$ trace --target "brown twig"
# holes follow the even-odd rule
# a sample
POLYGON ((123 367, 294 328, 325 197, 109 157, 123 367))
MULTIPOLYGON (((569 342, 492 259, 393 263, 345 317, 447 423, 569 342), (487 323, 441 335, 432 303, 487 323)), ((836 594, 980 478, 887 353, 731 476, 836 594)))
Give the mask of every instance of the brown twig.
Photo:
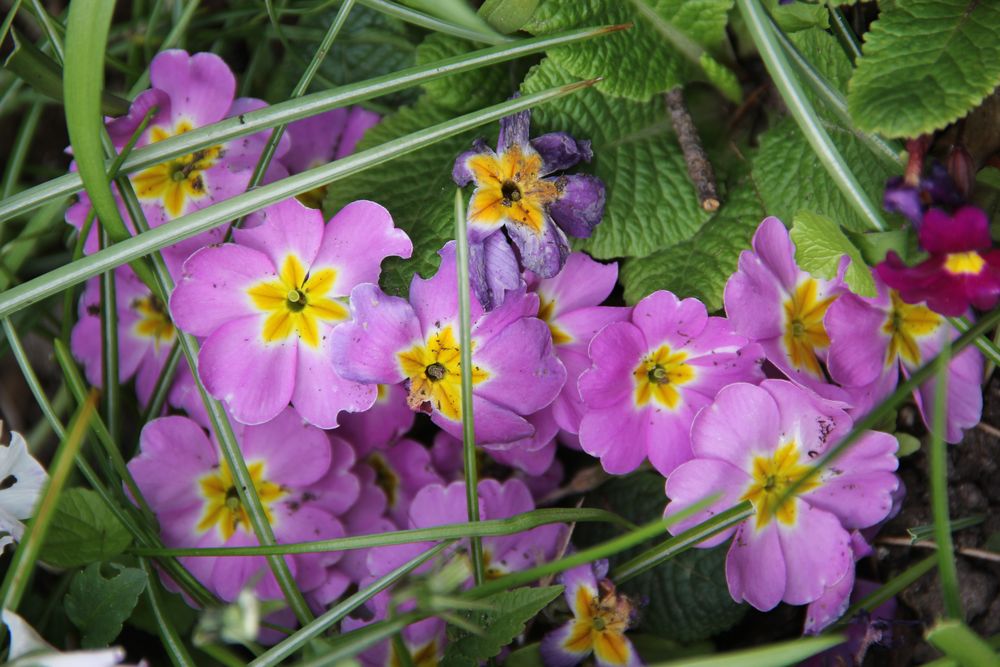
POLYGON ((664 96, 674 129, 685 159, 688 173, 696 188, 700 203, 703 209, 710 212, 718 210, 720 204, 714 171, 702 146, 700 137, 684 101, 682 87, 677 87, 667 92, 664 96))
MULTIPOLYGON (((903 537, 884 537, 876 540, 876 544, 891 546, 899 546, 926 549, 936 549, 939 547, 935 542, 926 540, 914 542, 909 538, 903 537)), ((993 552, 988 550, 969 548, 956 548, 955 553, 972 558, 994 562, 1000 562, 1000 553, 993 552)))

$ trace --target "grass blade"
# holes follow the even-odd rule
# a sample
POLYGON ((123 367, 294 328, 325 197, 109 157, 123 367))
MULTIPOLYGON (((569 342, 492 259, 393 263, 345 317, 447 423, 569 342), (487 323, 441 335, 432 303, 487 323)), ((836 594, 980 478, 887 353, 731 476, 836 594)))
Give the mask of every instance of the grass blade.
POLYGON ((591 80, 551 89, 513 99, 445 122, 367 150, 258 188, 181 217, 154 229, 139 234, 10 289, 0 295, 0 318, 101 273, 150 254, 162 248, 279 201, 327 184, 468 130, 547 101, 567 95, 596 82, 591 80))
POLYGON ((929 469, 931 501, 935 541, 938 547, 937 551, 939 579, 944 603, 945 613, 948 618, 962 620, 963 616, 948 509, 947 444, 944 440, 944 432, 947 415, 947 391, 951 353, 950 346, 946 344, 936 359, 937 367, 933 411, 934 418, 931 430, 929 457, 929 469))
POLYGON ((934 569, 938 562, 936 555, 932 555, 910 567, 868 595, 854 603, 848 608, 834 627, 840 627, 848 623, 863 611, 871 612, 897 594, 911 585, 926 573, 934 569))
MULTIPOLYGON (((466 491, 468 520, 473 523, 480 521, 478 498, 478 465, 475 446, 472 381, 472 344, 471 335, 469 257, 468 236, 466 228, 466 213, 461 188, 455 192, 454 223, 456 246, 460 340, 461 405, 463 444, 463 466, 466 491)), ((481 537, 472 537, 471 544, 473 574, 476 585, 481 585, 485 577, 481 537)))
POLYGON ((961 621, 951 620, 941 620, 925 634, 927 641, 954 660, 963 667, 1000 667, 1000 659, 993 645, 984 640, 980 637, 961 621))
POLYGON ((795 664, 844 642, 846 637, 836 635, 828 636, 804 638, 772 644, 767 646, 739 651, 715 654, 701 657, 687 658, 666 663, 658 663, 663 667, 714 667, 718 665, 726 665, 726 667, 781 667, 795 664))
MULTIPOLYGON (((124 162, 123 169, 128 173, 149 167, 196 150, 268 129, 337 108, 350 105, 451 75, 537 53, 559 46, 609 34, 624 29, 628 26, 603 26, 595 28, 584 28, 541 37, 525 39, 414 67, 365 81, 303 96, 299 99, 279 103, 182 134, 137 150, 124 162)), ((71 172, 0 201, 0 223, 39 206, 52 199, 70 196, 83 187, 79 173, 71 172)))
POLYGON ((764 9, 757 0, 737 0, 746 27, 758 50, 764 63, 784 101, 816 155, 849 203, 873 230, 883 231, 887 228, 879 210, 871 201, 850 170, 826 131, 793 72, 764 9))
POLYGON ((159 584, 155 572, 146 558, 140 558, 139 563, 146 575, 148 580, 145 590, 150 606, 153 612, 161 641, 175 667, 194 667, 196 663, 194 662, 177 632, 171 623, 163 606, 158 588, 159 584))
POLYGON ((387 0, 359 0, 361 4, 369 8, 408 23, 434 31, 459 37, 472 41, 493 44, 499 44, 509 41, 510 39, 491 30, 486 31, 473 29, 441 20, 420 12, 387 0))

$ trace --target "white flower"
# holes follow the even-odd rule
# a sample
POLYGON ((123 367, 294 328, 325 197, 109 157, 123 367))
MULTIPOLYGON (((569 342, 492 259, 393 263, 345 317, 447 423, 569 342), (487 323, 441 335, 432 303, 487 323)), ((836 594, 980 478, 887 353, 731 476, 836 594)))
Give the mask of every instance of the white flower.
POLYGON ((61 653, 42 639, 37 633, 21 616, 5 608, 2 613, 2 619, 10 633, 10 646, 7 658, 9 667, 111 667, 119 664, 125 657, 125 651, 118 647, 104 649, 77 651, 61 653))
POLYGON ((0 532, 9 534, 0 536, 0 554, 7 544, 20 540, 24 530, 22 521, 31 517, 41 492, 47 481, 48 476, 44 468, 28 453, 25 439, 18 433, 12 431, 10 446, 0 446, 0 532))

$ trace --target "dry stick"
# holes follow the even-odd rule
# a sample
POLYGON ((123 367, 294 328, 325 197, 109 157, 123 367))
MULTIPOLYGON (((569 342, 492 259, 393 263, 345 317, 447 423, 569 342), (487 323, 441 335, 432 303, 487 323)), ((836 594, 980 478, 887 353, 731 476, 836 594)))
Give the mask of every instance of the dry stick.
MULTIPOLYGON (((927 549, 937 549, 938 545, 935 542, 926 540, 914 542, 908 537, 884 537, 876 539, 876 544, 927 549)), ((954 552, 967 557, 995 562, 1000 562, 1000 553, 982 549, 970 548, 956 548, 954 552)))
POLYGON ((702 146, 700 137, 684 101, 682 87, 677 87, 667 92, 664 96, 674 129, 685 159, 688 173, 696 188, 701 207, 705 210, 711 212, 718 210, 720 203, 713 169, 702 146))

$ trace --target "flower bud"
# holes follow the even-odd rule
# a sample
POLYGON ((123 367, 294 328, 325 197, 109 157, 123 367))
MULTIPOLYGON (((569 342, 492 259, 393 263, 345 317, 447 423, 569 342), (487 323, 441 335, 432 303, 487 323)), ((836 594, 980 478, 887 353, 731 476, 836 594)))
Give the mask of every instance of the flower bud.
POLYGON ((960 144, 956 144, 951 148, 946 159, 947 170, 963 197, 968 197, 974 185, 976 169, 972 157, 966 148, 960 144))

